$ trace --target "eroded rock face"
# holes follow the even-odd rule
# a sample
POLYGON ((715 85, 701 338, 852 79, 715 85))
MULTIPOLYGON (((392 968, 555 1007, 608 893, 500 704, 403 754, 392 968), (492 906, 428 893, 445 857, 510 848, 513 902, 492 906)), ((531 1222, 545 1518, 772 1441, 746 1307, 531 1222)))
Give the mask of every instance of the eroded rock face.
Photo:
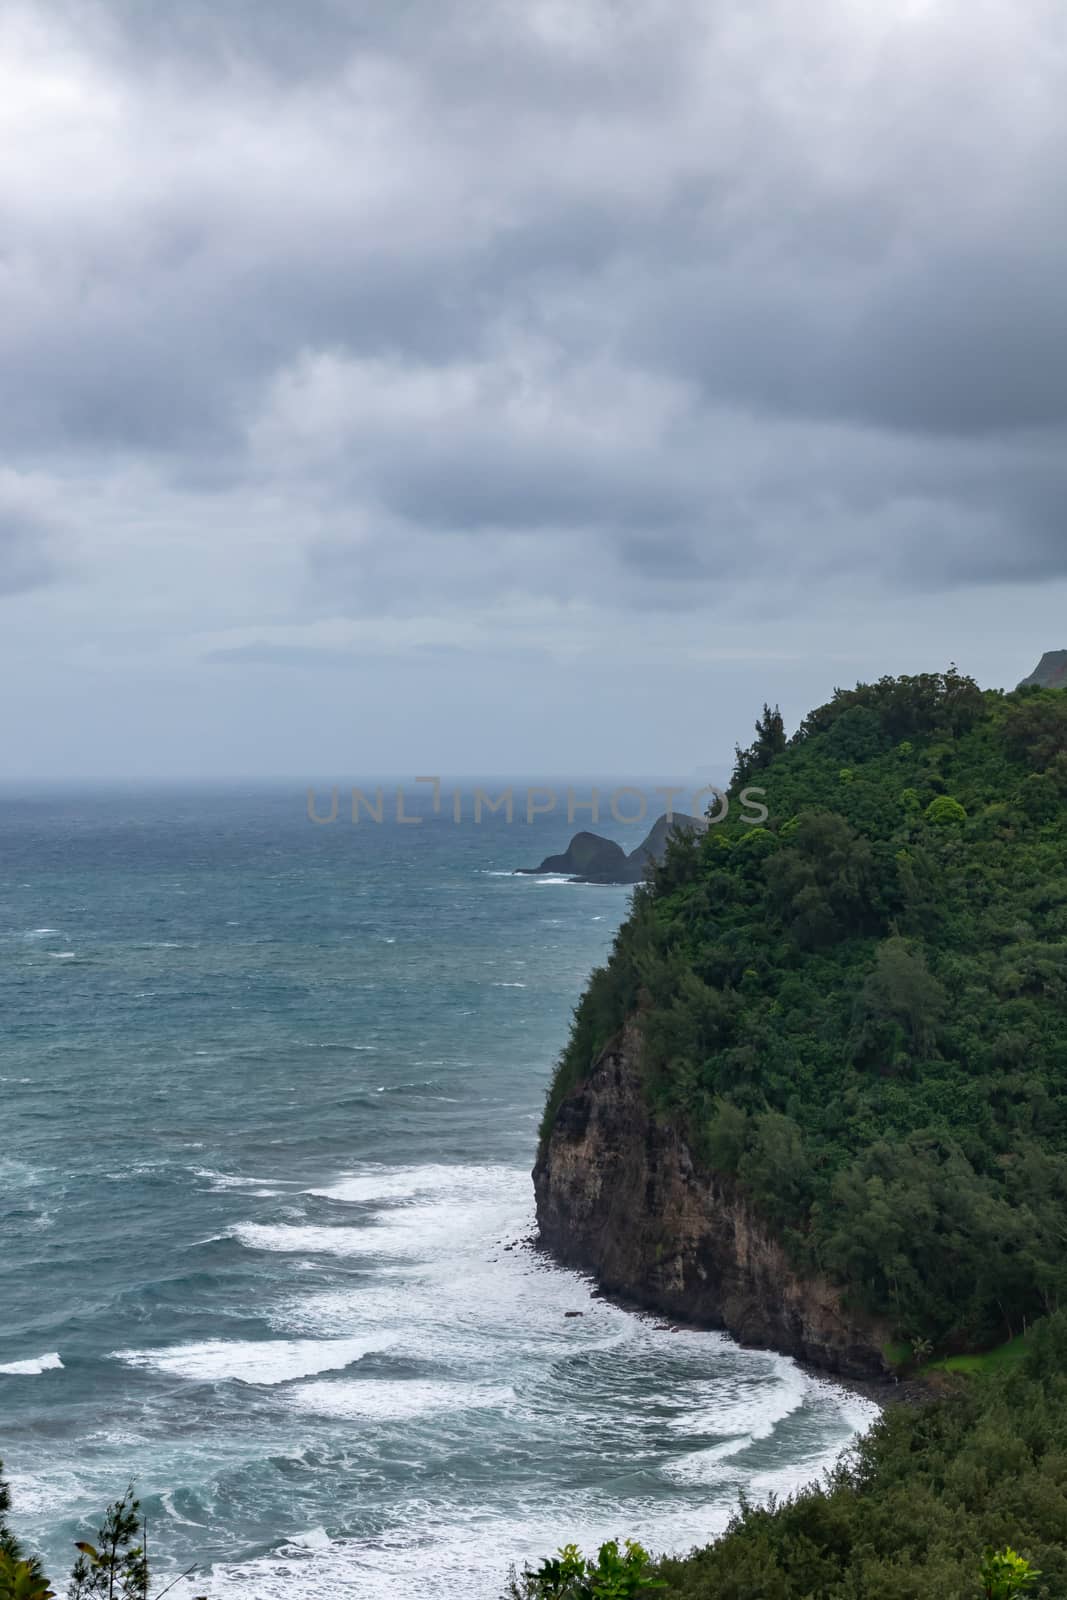
POLYGON ((1034 685, 1053 688, 1067 687, 1067 650, 1046 651, 1034 671, 1020 682, 1019 688, 1034 685))
POLYGON ((799 1276, 768 1226, 752 1210, 733 1179, 698 1171, 680 1134, 651 1116, 643 1096, 636 1067, 639 1040, 632 1025, 602 1056, 591 1076, 562 1103, 538 1158, 534 1176, 541 1244, 561 1262, 592 1273, 606 1292, 626 1296, 651 1309, 728 1332, 744 1344, 779 1350, 832 1372, 868 1379, 887 1372, 881 1353, 889 1329, 843 1306, 841 1290, 824 1278, 799 1276))

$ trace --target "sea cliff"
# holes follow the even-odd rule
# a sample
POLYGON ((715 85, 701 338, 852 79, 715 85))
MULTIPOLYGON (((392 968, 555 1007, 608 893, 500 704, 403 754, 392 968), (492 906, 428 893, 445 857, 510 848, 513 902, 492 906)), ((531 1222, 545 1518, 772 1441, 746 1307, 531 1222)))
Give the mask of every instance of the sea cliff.
POLYGON ((890 1330, 874 1319, 847 1309, 841 1289, 823 1277, 799 1275, 783 1248, 732 1177, 700 1170, 678 1129, 649 1109, 640 1084, 638 1028, 630 1023, 602 1053, 592 1072, 562 1101, 544 1137, 534 1174, 540 1242, 558 1261, 593 1274, 605 1292, 625 1297, 648 1309, 730 1333, 743 1344, 776 1349, 836 1374, 868 1379, 887 1375, 882 1349, 890 1330))

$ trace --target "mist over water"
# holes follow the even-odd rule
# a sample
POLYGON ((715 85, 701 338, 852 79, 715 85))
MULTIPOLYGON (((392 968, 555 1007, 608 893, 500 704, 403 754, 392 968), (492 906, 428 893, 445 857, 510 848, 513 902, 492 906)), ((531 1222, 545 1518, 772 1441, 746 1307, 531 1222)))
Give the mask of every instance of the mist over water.
MULTIPOLYGON (((685 1548, 721 1529, 741 1489, 754 1497, 807 1480, 832 1460, 873 1408, 771 1354, 742 1351, 720 1335, 672 1331, 594 1299, 585 1281, 550 1266, 521 1245, 533 1226, 529 1173, 546 1083, 589 969, 605 956, 630 891, 509 874, 567 843, 566 817, 460 826, 429 815, 421 826, 311 826, 301 791, 0 796, 0 1292, 0 1453, 10 1469, 18 1529, 40 1544, 57 1579, 70 1567, 71 1543, 132 1476, 147 1509, 158 1574, 200 1562, 214 1571, 172 1592, 226 1600, 499 1595, 505 1570, 566 1540, 636 1535, 655 1548, 685 1548)), ((602 827, 632 849, 644 830, 602 827)))

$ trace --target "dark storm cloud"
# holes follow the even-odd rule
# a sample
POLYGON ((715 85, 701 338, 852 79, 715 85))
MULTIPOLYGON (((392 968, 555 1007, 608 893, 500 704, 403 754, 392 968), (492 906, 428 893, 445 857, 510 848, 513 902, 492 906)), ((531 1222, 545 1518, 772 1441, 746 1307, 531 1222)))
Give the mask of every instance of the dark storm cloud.
MULTIPOLYGON (((288 517, 319 604, 404 611, 417 595, 483 604, 500 592, 589 600, 630 609, 705 605, 731 587, 864 574, 911 589, 1060 575, 1067 424, 1067 224, 1061 203, 1067 169, 1055 6, 991 4, 979 20, 960 0, 881 18, 826 0, 814 6, 550 0, 488 6, 469 0, 311 0, 189 0, 181 5, 65 0, 54 8, 14 7, 3 39, 54 87, 24 113, 34 168, 0 168, 12 218, 0 344, 0 407, 7 452, 17 465, 102 465, 189 494, 226 543, 232 506, 213 511, 213 497, 269 492, 288 517)), ((0 536, 0 573, 22 587, 49 570, 31 530, 0 536)))
POLYGON ((1021 246, 995 237, 879 273, 872 281, 852 281, 837 268, 832 278, 805 280, 803 259, 746 282, 742 272, 722 267, 670 277, 636 310, 632 338, 636 356, 691 375, 709 395, 776 414, 820 416, 924 434, 991 435, 1067 422, 1067 301, 1061 287, 1067 279, 1067 225, 1051 214, 1043 230, 1021 246))

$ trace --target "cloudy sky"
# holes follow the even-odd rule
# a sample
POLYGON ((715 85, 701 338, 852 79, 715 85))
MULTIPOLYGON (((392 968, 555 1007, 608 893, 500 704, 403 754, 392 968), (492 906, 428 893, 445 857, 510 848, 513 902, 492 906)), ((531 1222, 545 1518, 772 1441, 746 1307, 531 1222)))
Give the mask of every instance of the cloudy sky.
POLYGON ((957 663, 987 684, 1013 683, 1067 636, 1067 37, 1059 0, 289 0, 5 0, 0 15, 0 777, 688 772, 722 764, 767 697, 793 722, 841 682, 957 663))

